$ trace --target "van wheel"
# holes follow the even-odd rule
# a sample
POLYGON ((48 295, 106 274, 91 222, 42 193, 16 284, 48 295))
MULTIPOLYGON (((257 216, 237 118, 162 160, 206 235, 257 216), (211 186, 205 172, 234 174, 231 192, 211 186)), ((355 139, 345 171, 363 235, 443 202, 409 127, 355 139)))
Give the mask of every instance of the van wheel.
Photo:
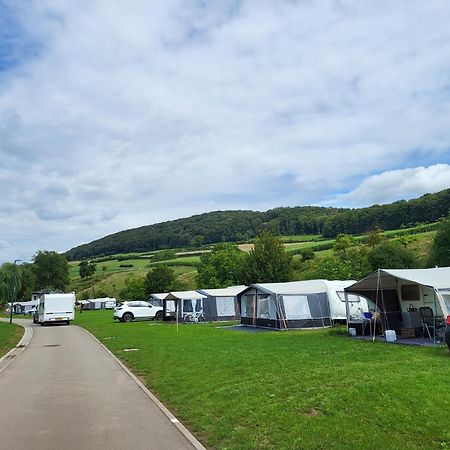
POLYGON ((40 324, 41 326, 45 326, 45 322, 41 322, 40 324))
POLYGON ((159 320, 163 320, 163 313, 162 311, 158 311, 155 316, 154 320, 161 321, 159 320))
POLYGON ((129 323, 127 322, 131 322, 133 319, 133 315, 130 313, 125 313, 123 316, 123 321, 129 323))

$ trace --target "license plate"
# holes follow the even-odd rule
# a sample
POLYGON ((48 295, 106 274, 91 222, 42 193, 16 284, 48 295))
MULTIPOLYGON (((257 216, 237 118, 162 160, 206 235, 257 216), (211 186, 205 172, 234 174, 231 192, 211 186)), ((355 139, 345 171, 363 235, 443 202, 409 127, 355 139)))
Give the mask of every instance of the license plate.
POLYGON ((54 319, 58 321, 59 320, 65 320, 65 318, 59 317, 58 317, 54 319))

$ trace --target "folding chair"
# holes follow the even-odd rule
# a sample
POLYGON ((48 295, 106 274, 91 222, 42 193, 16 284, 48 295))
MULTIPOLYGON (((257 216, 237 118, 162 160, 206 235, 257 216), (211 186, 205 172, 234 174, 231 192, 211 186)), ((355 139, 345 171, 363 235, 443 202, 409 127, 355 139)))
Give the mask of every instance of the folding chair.
POLYGON ((422 337, 425 337, 425 329, 430 339, 433 339, 436 335, 437 330, 445 327, 444 323, 438 323, 435 319, 434 313, 431 307, 420 307, 419 310, 421 316, 423 332, 422 337))

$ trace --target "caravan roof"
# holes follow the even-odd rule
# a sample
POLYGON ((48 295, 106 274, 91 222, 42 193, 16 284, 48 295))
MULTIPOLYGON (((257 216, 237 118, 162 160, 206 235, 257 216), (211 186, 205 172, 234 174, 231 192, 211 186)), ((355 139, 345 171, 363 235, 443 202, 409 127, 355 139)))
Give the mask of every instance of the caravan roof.
POLYGON ((248 286, 242 285, 240 286, 233 286, 225 288, 213 289, 199 289, 198 291, 199 293, 211 296, 221 297, 230 296, 235 296, 244 291, 247 287, 248 286))
POLYGON ((377 287, 378 278, 380 281, 381 285, 384 289, 395 288, 397 279, 401 279, 437 289, 450 289, 450 267, 443 267, 439 268, 419 269, 380 269, 345 289, 348 291, 357 291, 372 290, 377 287))

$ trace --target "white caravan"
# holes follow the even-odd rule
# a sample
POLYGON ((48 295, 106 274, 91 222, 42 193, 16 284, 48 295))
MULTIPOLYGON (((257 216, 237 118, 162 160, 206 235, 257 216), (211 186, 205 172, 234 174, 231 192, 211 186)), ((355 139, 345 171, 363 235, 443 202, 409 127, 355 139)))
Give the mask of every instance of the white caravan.
POLYGON ((68 294, 58 293, 40 294, 37 316, 37 322, 43 325, 51 323, 63 323, 70 324, 70 321, 75 319, 74 318, 75 293, 66 293, 68 294))

